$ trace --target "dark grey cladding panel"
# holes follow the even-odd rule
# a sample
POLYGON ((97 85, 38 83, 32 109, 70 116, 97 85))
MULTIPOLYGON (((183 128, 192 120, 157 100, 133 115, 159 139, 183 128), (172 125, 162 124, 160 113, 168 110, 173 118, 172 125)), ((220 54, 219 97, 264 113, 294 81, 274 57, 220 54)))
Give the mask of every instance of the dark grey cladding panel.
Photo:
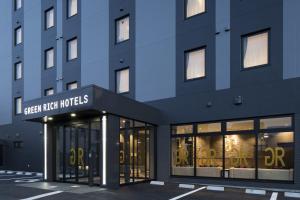
POLYGON ((23 120, 41 121, 41 118, 45 116, 54 116, 69 113, 82 111, 86 111, 88 112, 92 110, 100 112, 104 111, 107 113, 125 117, 150 123, 155 124, 160 124, 162 121, 162 117, 160 111, 146 104, 141 103, 110 91, 96 86, 95 85, 91 85, 82 88, 57 94, 57 95, 50 96, 30 101, 24 102, 23 111, 23 120))
POLYGON ((57 95, 49 96, 25 102, 24 101, 23 108, 23 120, 35 120, 41 118, 45 116, 52 116, 85 110, 89 110, 93 108, 94 94, 94 86, 86 87, 74 90, 61 93, 57 95))

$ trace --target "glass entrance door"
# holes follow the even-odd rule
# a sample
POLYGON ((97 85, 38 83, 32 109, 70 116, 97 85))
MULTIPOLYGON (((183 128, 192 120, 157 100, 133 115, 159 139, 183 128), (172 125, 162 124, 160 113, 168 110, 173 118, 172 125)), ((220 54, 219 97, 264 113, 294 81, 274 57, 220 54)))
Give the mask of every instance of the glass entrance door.
POLYGON ((128 127, 120 129, 120 184, 126 184, 139 182, 155 178, 154 177, 154 138, 153 126, 147 126, 146 124, 134 122, 135 126, 131 128, 128 123, 128 127))
POLYGON ((56 180, 59 181, 75 183, 82 183, 92 185, 96 184, 99 185, 100 183, 100 139, 100 119, 92 120, 91 121, 79 122, 62 125, 56 127, 56 180))

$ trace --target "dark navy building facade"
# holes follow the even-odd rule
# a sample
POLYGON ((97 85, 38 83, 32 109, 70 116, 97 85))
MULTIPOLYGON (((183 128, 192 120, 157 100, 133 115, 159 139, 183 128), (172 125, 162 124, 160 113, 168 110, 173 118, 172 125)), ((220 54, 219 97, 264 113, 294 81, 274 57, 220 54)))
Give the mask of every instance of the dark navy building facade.
POLYGON ((156 0, 13 0, 5 0, 0 2, 0 114, 0 169, 32 171, 43 172, 45 180, 115 187, 120 185, 153 180, 193 183, 241 185, 296 189, 300 188, 300 144, 298 136, 300 129, 300 66, 299 12, 300 2, 296 0, 156 0))

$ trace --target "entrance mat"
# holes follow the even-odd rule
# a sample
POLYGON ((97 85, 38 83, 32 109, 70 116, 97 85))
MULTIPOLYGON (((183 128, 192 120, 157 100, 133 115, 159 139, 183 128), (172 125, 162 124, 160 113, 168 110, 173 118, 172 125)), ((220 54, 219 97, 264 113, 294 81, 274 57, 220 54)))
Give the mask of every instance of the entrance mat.
POLYGON ((35 182, 37 183, 33 183, 19 184, 18 186, 34 188, 42 189, 46 190, 57 191, 62 191, 71 193, 82 194, 94 192, 97 192, 107 190, 103 188, 98 187, 100 186, 95 186, 91 187, 87 185, 74 184, 68 183, 49 182, 35 182))

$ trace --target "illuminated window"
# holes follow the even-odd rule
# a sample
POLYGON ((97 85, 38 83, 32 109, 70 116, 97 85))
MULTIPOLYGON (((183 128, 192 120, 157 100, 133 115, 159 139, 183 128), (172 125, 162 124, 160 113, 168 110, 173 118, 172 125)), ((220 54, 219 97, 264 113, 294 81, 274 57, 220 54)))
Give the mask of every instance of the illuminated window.
POLYGON ((15 98, 15 114, 17 115, 22 114, 22 97, 19 97, 15 98))
POLYGON ((188 18, 196 15, 205 12, 205 0, 186 0, 186 18, 188 18))
POLYGON ((78 9, 77 2, 78 4, 77 0, 68 0, 68 10, 67 14, 68 12, 68 17, 71 17, 77 14, 78 13, 78 9))
POLYGON ((15 35, 14 33, 15 37, 15 45, 21 44, 22 42, 22 27, 19 27, 15 29, 15 35))
POLYGON ((51 8, 45 12, 45 28, 48 29, 54 26, 55 22, 54 21, 54 10, 55 9, 51 8))
POLYGON ((67 55, 68 61, 75 59, 78 57, 78 53, 77 38, 73 38, 75 39, 72 39, 68 41, 67 42, 67 55))
POLYGON ((51 68, 54 66, 54 48, 51 48, 45 51, 45 65, 46 69, 51 68))
POLYGON ((200 78, 205 76, 205 48, 203 48, 201 49, 193 50, 185 52, 185 78, 186 80, 190 80, 200 78))
POLYGON ((254 128, 254 121, 252 120, 244 120, 242 121, 237 121, 227 122, 227 131, 238 131, 253 130, 254 128))
POLYGON ((116 21, 116 43, 119 43, 125 41, 129 39, 129 16, 125 17, 116 21))
POLYGON ((251 35, 244 36, 242 39, 243 46, 242 50, 243 56, 243 68, 250 68, 254 67, 268 64, 269 60, 269 33, 267 30, 266 32, 253 34, 251 35))
POLYGON ((22 62, 17 62, 19 63, 15 63, 15 69, 14 70, 15 74, 14 78, 15 76, 15 80, 23 79, 22 78, 22 70, 23 72, 22 66, 22 62))
POLYGON ((206 133, 217 132, 221 132, 221 123, 207 123, 205 124, 198 124, 197 129, 198 129, 198 133, 206 133))
POLYGON ((179 125, 177 126, 173 126, 172 129, 172 134, 192 134, 193 132, 193 125, 179 125))
POLYGON ((78 86, 77 82, 71 82, 73 83, 68 83, 67 86, 67 90, 73 90, 78 88, 78 86))
POLYGON ((50 96, 54 94, 54 89, 52 88, 48 88, 50 89, 46 89, 45 92, 45 96, 50 96))
POLYGON ((260 129, 266 129, 283 128, 291 128, 292 126, 292 117, 279 117, 275 118, 271 118, 261 119, 260 122, 260 129))
POLYGON ((116 73, 116 92, 119 93, 124 93, 129 92, 129 68, 125 68, 127 69, 118 70, 116 73))

